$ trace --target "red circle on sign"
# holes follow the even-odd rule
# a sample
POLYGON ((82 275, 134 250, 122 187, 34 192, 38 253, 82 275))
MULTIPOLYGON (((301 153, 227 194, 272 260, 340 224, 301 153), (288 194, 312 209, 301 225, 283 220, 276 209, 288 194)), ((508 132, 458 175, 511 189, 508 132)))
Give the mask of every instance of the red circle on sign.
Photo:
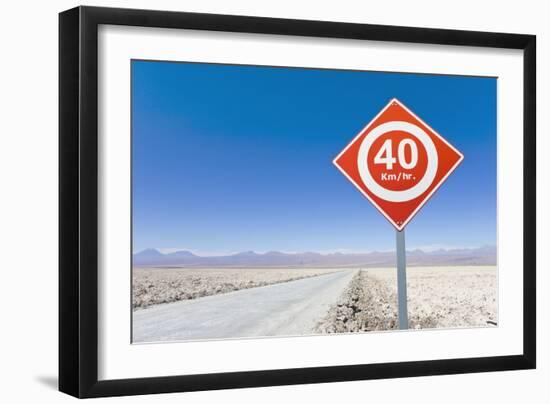
POLYGON ((375 182, 386 189, 394 191, 402 191, 413 187, 422 179, 426 172, 427 166, 427 153, 423 144, 414 136, 408 132, 400 131, 389 131, 374 141, 368 153, 367 163, 371 174, 375 182))

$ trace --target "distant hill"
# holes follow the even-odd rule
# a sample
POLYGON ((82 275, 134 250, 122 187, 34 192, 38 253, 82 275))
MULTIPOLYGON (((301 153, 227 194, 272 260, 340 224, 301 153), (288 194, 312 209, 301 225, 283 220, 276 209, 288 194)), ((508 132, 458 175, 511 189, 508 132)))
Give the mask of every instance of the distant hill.
MULTIPOLYGON (((140 267, 150 267, 154 266, 169 267, 281 267, 377 267, 394 266, 396 259, 394 251, 352 254, 340 253, 322 254, 314 252, 290 253, 271 251, 264 253, 257 253, 253 251, 247 251, 225 256, 199 256, 185 250, 164 254, 155 249, 147 249, 133 255, 133 265, 140 267)), ((485 246, 478 248, 450 249, 441 249, 427 252, 419 249, 407 251, 407 265, 411 266, 440 265, 496 265, 496 246, 485 246)))

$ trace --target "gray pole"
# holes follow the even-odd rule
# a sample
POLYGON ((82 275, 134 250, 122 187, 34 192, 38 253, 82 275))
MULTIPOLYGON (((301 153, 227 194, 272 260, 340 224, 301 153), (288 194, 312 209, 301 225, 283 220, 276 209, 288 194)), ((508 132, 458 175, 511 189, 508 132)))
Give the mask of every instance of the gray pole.
POLYGON ((396 231, 396 242, 397 264, 397 278, 398 300, 398 311, 399 329, 408 329, 407 295, 406 270, 405 234, 403 229, 402 231, 396 231))

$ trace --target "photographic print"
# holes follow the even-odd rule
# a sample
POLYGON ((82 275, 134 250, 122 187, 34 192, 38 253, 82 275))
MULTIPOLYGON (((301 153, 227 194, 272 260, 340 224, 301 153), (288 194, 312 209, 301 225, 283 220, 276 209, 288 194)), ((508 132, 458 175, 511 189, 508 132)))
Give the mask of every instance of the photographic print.
POLYGON ((533 369, 536 362, 536 35, 246 16, 80 6, 59 14, 59 390, 80 398, 304 384, 533 369))
POLYGON ((387 332, 498 326, 497 265, 497 78, 490 77, 219 64, 175 61, 131 60, 132 204, 132 343, 142 343, 295 336, 382 331, 387 332))

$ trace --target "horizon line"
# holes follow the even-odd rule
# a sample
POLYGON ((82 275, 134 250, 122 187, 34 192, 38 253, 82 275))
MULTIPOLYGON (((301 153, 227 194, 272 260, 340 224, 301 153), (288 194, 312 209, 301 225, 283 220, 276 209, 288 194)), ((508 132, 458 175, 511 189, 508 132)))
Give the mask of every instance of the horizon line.
MULTIPOLYGON (((386 253, 395 251, 395 249, 371 250, 366 250, 358 251, 354 250, 338 249, 329 251, 325 250, 315 251, 310 250, 296 251, 274 250, 257 251, 253 250, 245 250, 230 252, 219 252, 211 254, 206 254, 185 248, 167 248, 149 247, 132 253, 133 256, 148 251, 153 250, 162 255, 168 255, 180 252, 186 252, 194 255, 198 257, 211 257, 232 256, 246 253, 250 254, 265 255, 269 253, 277 253, 290 255, 307 254, 330 255, 354 255, 380 253, 386 253)), ((471 250, 485 248, 496 248, 496 245, 490 244, 484 244, 476 246, 416 246, 405 249, 407 251, 421 251, 426 253, 441 251, 471 250)))

